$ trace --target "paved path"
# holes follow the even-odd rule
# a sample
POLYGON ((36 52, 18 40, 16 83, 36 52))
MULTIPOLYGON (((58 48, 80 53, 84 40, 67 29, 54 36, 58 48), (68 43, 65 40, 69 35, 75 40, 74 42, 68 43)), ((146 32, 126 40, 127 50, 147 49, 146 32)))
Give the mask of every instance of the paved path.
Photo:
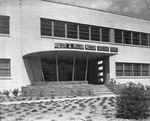
POLYGON ((106 95, 95 96, 81 97, 69 98, 55 99, 39 100, 35 100, 23 101, 19 101, 5 102, 1 102, 0 104, 6 105, 13 104, 27 103, 37 102, 41 102, 54 101, 65 100, 69 100, 80 99, 84 99, 97 98, 110 97, 116 97, 116 95, 114 94, 108 94, 106 95))

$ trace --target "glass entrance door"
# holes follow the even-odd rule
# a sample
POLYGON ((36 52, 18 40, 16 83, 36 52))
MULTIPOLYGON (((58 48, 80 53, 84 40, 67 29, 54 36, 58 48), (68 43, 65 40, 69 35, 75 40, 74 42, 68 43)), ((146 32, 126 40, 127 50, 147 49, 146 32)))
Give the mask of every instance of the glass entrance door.
POLYGON ((42 67, 44 78, 46 82, 51 81, 56 81, 56 63, 54 59, 42 59, 42 67))
POLYGON ((59 81, 72 81, 72 75, 73 65, 73 61, 71 60, 58 60, 58 69, 59 77, 59 81))

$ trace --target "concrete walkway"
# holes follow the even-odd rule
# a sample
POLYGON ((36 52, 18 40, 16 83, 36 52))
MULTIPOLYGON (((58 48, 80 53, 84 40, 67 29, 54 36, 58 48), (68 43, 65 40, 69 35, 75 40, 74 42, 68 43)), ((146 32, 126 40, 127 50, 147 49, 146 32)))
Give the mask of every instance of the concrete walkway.
POLYGON ((94 98, 92 99, 97 98, 111 97, 116 97, 116 95, 114 94, 107 94, 105 95, 93 96, 83 97, 79 97, 69 98, 55 99, 39 100, 35 100, 23 101, 18 101, 6 102, 2 102, 1 101, 0 106, 1 104, 4 105, 16 104, 27 103, 37 102, 41 102, 54 101, 60 101, 67 100, 71 100, 80 99, 78 100, 83 99, 89 99, 94 98))

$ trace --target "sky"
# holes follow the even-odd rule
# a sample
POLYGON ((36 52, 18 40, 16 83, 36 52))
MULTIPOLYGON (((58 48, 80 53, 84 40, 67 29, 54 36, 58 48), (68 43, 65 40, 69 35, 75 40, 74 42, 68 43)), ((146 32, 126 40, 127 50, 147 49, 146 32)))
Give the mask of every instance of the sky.
POLYGON ((57 2, 61 2, 65 3, 70 4, 81 6, 97 9, 106 11, 115 13, 119 13, 120 14, 132 16, 141 18, 148 19, 150 20, 150 0, 51 0, 57 2))

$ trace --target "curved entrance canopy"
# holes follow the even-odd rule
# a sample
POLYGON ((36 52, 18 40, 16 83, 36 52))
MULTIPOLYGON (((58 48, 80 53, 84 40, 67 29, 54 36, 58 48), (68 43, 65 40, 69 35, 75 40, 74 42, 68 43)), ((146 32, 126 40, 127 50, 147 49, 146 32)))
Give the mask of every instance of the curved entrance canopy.
POLYGON ((90 83, 97 83, 102 84, 106 82, 107 79, 108 81, 109 69, 109 58, 110 54, 99 53, 89 52, 83 52, 65 51, 52 51, 48 52, 42 52, 26 55, 24 58, 25 65, 31 82, 42 82, 61 81, 87 81, 90 83))

